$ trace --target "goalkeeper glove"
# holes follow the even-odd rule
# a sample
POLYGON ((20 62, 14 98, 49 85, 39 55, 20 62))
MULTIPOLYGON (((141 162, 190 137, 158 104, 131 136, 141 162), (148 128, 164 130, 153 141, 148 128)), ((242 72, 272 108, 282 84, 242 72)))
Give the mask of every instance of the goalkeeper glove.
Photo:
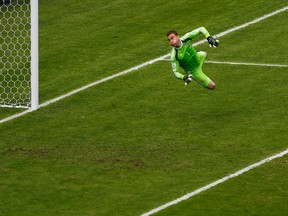
POLYGON ((192 75, 191 74, 189 75, 185 75, 183 78, 183 79, 185 83, 185 85, 186 85, 192 82, 192 75))
POLYGON ((219 42, 220 41, 215 38, 211 36, 210 35, 207 39, 210 47, 216 47, 214 48, 218 47, 219 43, 219 42))

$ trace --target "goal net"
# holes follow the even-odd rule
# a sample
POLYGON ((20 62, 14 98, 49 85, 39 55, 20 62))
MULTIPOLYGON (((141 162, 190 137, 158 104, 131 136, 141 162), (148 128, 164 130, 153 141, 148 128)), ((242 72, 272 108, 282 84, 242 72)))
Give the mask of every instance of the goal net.
POLYGON ((0 107, 5 107, 28 108, 37 109, 38 105, 38 0, 0 0, 0 107))

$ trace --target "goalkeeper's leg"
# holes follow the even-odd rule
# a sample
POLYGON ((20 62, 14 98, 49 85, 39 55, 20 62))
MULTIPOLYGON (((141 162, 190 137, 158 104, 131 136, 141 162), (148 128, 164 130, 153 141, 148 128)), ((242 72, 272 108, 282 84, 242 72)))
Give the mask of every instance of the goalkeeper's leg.
POLYGON ((192 73, 194 80, 195 80, 201 85, 204 87, 209 89, 212 90, 215 88, 215 84, 207 75, 203 73, 202 68, 204 62, 206 58, 206 53, 202 51, 199 51, 198 53, 200 60, 200 64, 198 68, 192 73))

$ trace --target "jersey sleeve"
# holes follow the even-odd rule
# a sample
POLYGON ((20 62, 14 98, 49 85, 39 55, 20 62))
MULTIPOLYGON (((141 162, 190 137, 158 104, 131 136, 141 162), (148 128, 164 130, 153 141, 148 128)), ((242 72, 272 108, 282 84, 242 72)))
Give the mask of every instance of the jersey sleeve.
POLYGON ((171 52, 171 56, 170 58, 171 62, 172 70, 176 78, 183 80, 184 76, 184 75, 180 73, 179 68, 179 62, 177 60, 175 55, 176 55, 175 49, 173 48, 171 52))
POLYGON ((204 27, 200 27, 196 29, 193 30, 193 31, 186 33, 182 38, 181 36, 181 40, 192 39, 202 34, 203 36, 204 34, 205 38, 209 37, 210 35, 206 28, 204 27))

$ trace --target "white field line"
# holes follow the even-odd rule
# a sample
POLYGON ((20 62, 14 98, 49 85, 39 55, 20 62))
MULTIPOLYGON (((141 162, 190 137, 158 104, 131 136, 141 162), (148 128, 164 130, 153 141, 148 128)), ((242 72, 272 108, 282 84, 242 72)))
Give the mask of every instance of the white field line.
POLYGON ((165 55, 152 60, 151 60, 139 65, 123 71, 113 75, 107 77, 82 87, 72 91, 64 95, 58 97, 54 99, 48 101, 40 105, 39 104, 39 108, 44 107, 48 105, 53 103, 70 96, 82 91, 98 84, 102 83, 120 76, 126 74, 144 67, 150 64, 152 64, 158 61, 160 61, 167 57, 167 55, 165 55))
MULTIPOLYGON (((170 55, 170 53, 165 55, 164 55, 139 65, 126 70, 113 75, 102 79, 87 85, 79 88, 68 93, 51 100, 48 101, 39 105, 39 108, 41 108, 63 99, 84 90, 96 85, 107 81, 112 79, 142 68, 150 64, 153 64, 166 58, 170 55)), ((252 21, 246 23, 239 26, 234 27, 223 32, 215 35, 216 37, 220 37, 248 26, 254 24, 284 11, 288 10, 288 6, 285 7, 280 9, 260 17, 252 21)), ((25 111, 11 116, 7 118, 0 120, 0 124, 14 119, 24 115, 32 111, 25 111)), ((194 44, 194 46, 196 46, 205 42, 206 42, 206 38, 194 44)))
MULTIPOLYGON (((254 66, 271 67, 288 67, 288 65, 280 64, 261 63, 257 63, 241 62, 229 62, 223 61, 225 62, 219 61, 205 61, 205 63, 216 64, 220 64, 233 65, 237 65, 254 66)), ((171 60, 166 58, 164 59, 162 60, 164 61, 169 61, 171 60)))
POLYGON ((272 67, 288 67, 288 65, 278 64, 272 64, 258 63, 254 63, 238 62, 228 62, 212 61, 205 61, 205 63, 218 64, 222 64, 235 65, 239 65, 254 66, 272 67))
POLYGON ((150 211, 141 215, 142 216, 149 216, 158 212, 171 206, 188 199, 215 186, 224 182, 232 178, 234 178, 257 167, 262 165, 275 159, 283 156, 287 154, 288 153, 288 149, 286 149, 286 150, 280 153, 262 160, 249 166, 234 173, 224 177, 223 178, 216 181, 203 187, 198 189, 183 196, 165 204, 150 211))
MULTIPOLYGON (((139 65, 123 71, 118 73, 99 80, 87 85, 72 91, 68 93, 53 99, 45 102, 39 105, 39 108, 41 108, 49 105, 65 98, 80 92, 91 87, 107 81, 115 78, 125 74, 129 73, 133 71, 139 70, 141 68, 154 63, 158 61, 161 61, 168 56, 170 55, 168 54, 163 56, 162 56, 155 59, 151 60, 139 65)), ((31 110, 29 109, 17 114, 11 116, 0 120, 0 124, 14 119, 24 115, 30 112, 32 112, 36 110, 31 110)))

